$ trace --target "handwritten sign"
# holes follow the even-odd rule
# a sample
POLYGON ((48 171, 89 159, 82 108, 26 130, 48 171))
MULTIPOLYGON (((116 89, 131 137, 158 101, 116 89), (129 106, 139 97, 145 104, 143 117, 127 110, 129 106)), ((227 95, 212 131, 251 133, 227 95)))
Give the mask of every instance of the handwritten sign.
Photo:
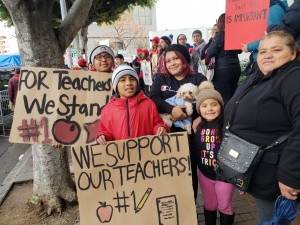
POLYGON ((72 159, 79 203, 80 219, 80 225, 103 224, 117 225, 122 224, 139 225, 143 224, 148 225, 168 225, 198 225, 197 220, 196 211, 193 194, 188 140, 186 132, 174 133, 159 136, 146 136, 134 139, 123 140, 114 142, 110 142, 106 145, 98 145, 72 146, 72 159))
POLYGON ((77 143, 82 145, 92 143, 95 139, 98 129, 98 123, 102 109, 110 99, 112 92, 111 77, 111 73, 100 73, 88 71, 79 71, 63 69, 24 67, 21 71, 19 82, 17 99, 10 138, 9 141, 19 143, 37 143, 44 144, 54 142, 70 145, 77 143))
POLYGON ((226 12, 225 35, 225 50, 241 49, 242 47, 241 43, 245 44, 261 39, 265 34, 267 28, 267 24, 269 11, 270 0, 226 0, 226 12))
POLYGON ((152 86, 152 78, 151 65, 150 61, 143 60, 142 62, 141 60, 141 69, 143 73, 143 78, 145 85, 152 86))

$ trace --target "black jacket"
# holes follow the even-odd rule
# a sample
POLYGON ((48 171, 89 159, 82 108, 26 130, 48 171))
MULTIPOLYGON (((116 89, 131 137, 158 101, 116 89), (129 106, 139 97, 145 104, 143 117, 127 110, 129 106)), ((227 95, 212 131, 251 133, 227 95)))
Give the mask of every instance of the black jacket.
POLYGON ((268 32, 274 31, 277 30, 285 30, 293 35, 293 36, 298 44, 300 45, 300 22, 299 24, 300 18, 300 1, 295 1, 287 10, 282 20, 283 20, 283 24, 277 25, 270 25, 268 28, 268 32))
POLYGON ((244 139, 261 146, 267 146, 284 134, 291 133, 287 141, 278 146, 266 151, 263 157, 254 173, 248 192, 258 198, 268 200, 275 200, 280 193, 278 185, 278 180, 286 185, 296 189, 300 189, 300 63, 296 62, 290 62, 264 76, 261 74, 252 74, 242 83, 226 106, 224 113, 224 127, 231 120, 230 124, 232 132, 244 139))
POLYGON ((219 31, 213 39, 210 45, 209 45, 206 55, 211 58, 215 56, 215 70, 216 68, 218 69, 226 67, 231 67, 234 65, 238 67, 240 66, 238 55, 243 51, 239 50, 224 50, 224 46, 225 32, 223 31, 219 31))
POLYGON ((197 73, 198 74, 194 74, 185 76, 185 78, 181 80, 177 80, 174 76, 171 75, 166 77, 166 76, 162 74, 158 74, 152 86, 150 91, 149 96, 155 103, 158 109, 159 113, 166 113, 171 114, 174 107, 165 101, 167 99, 172 97, 176 95, 178 90, 180 86, 187 83, 191 83, 198 86, 203 81, 207 80, 205 76, 197 73))

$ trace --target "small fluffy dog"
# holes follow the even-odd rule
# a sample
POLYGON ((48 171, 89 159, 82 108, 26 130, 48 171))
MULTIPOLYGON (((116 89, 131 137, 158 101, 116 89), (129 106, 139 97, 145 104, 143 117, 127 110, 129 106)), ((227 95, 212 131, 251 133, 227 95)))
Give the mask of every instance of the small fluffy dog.
MULTIPOLYGON (((199 91, 197 86, 191 83, 187 83, 179 87, 176 95, 168 99, 166 99, 166 102, 172 105, 185 106, 186 112, 188 116, 188 117, 183 120, 179 120, 175 122, 174 121, 174 126, 177 127, 187 130, 188 134, 191 134, 192 124, 192 119, 190 116, 192 115, 193 111, 192 103, 196 101, 196 97, 199 91)), ((171 127, 173 123, 171 120, 171 115, 169 114, 161 114, 161 116, 164 122, 170 127, 171 127)))

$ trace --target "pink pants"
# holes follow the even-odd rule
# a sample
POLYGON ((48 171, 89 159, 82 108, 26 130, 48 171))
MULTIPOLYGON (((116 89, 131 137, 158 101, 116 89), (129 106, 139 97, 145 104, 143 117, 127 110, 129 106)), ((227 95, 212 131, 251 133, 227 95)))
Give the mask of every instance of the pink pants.
POLYGON ((217 209, 224 214, 230 215, 234 214, 233 213, 232 199, 234 190, 234 186, 229 183, 218 181, 212 180, 206 177, 199 171, 198 175, 199 181, 200 186, 203 194, 204 203, 204 207, 206 210, 213 211, 217 210, 217 209))

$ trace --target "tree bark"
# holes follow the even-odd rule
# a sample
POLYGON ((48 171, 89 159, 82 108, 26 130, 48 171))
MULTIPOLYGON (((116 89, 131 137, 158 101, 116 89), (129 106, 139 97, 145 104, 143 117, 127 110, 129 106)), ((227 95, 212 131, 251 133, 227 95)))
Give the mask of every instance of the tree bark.
MULTIPOLYGON (((55 68, 62 68, 62 58, 63 54, 85 21, 91 4, 94 0, 76 0, 70 11, 72 12, 66 16, 67 21, 63 21, 62 26, 55 30, 52 26, 52 11, 54 0, 33 0, 29 1, 11 0, 2 0, 12 18, 16 32, 22 64, 22 66, 29 66, 55 68), (82 18, 72 20, 77 12, 77 17, 82 16, 82 18), (75 7, 82 7, 82 11, 75 7)), ((49 145, 42 145, 34 144, 32 146, 34 183, 33 188, 32 202, 40 202, 47 210, 49 215, 54 211, 61 213, 63 201, 76 201, 77 199, 74 184, 68 167, 66 150, 62 149, 57 149, 49 145)))
POLYGON ((62 211, 62 200, 69 202, 73 202, 77 200, 77 196, 75 190, 75 185, 72 179, 68 164, 67 149, 56 149, 51 146, 47 145, 34 144, 32 147, 34 179, 33 192, 33 196, 36 201, 41 202, 47 206, 47 211, 49 215, 54 211, 61 213, 62 211))

